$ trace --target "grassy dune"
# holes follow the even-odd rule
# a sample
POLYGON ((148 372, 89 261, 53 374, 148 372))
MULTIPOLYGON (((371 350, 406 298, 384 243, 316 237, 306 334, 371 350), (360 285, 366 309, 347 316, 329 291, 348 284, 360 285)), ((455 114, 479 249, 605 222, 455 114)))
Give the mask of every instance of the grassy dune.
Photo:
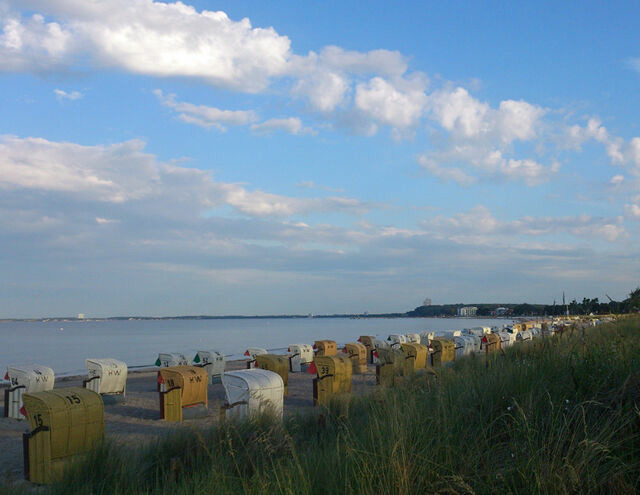
POLYGON ((342 399, 316 415, 296 417, 276 426, 265 418, 239 425, 225 425, 205 431, 186 428, 145 448, 128 449, 108 443, 68 471, 64 481, 50 489, 53 494, 122 493, 202 494, 221 493, 428 493, 456 494, 477 493, 634 493, 640 489, 640 320, 627 321, 518 345, 488 358, 474 357, 457 361, 456 365, 413 377, 392 390, 378 390, 373 396, 342 399))

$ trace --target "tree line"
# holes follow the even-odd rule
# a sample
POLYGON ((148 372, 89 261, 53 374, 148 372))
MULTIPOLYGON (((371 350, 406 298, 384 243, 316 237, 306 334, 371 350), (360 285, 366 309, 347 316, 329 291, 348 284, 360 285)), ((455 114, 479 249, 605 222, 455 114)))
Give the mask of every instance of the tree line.
POLYGON ((495 316, 497 308, 506 308, 505 316, 560 316, 565 314, 567 309, 570 315, 593 315, 616 313, 631 313, 640 312, 640 286, 630 293, 629 297, 621 301, 600 302, 598 298, 583 298, 582 303, 574 299, 566 305, 560 304, 547 305, 526 303, 516 304, 511 303, 499 304, 465 304, 459 303, 455 304, 420 306, 405 314, 409 317, 425 317, 456 316, 458 309, 464 306, 477 306, 477 316, 495 316))

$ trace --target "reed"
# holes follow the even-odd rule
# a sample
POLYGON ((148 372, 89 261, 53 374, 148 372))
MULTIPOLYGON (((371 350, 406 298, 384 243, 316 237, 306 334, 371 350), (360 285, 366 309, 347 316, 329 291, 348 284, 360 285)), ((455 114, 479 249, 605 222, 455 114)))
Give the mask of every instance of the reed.
POLYGON ((185 427, 140 448, 128 448, 110 441, 68 470, 63 481, 48 490, 54 494, 139 494, 282 493, 286 494, 373 493, 440 493, 444 494, 499 493, 636 493, 640 488, 640 320, 634 319, 519 344, 487 358, 472 355, 449 366, 414 376, 393 389, 381 389, 370 395, 336 400, 316 413, 291 417, 276 425, 265 416, 240 424, 224 424, 205 430, 185 427))

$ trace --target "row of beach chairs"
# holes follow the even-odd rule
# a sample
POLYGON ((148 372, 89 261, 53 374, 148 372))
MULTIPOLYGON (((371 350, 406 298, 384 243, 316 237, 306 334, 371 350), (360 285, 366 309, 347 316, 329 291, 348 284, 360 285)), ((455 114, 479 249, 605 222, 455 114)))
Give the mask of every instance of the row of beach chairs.
MULTIPOLYGON (((374 336, 360 336, 358 342, 346 343, 340 350, 335 340, 319 340, 312 344, 296 344, 289 347, 286 355, 271 354, 264 348, 250 348, 245 351, 246 369, 227 371, 224 353, 215 350, 199 351, 191 361, 180 353, 160 353, 156 362, 160 417, 168 422, 208 415, 208 384, 219 382, 224 386, 226 399, 220 410, 221 419, 238 420, 259 412, 267 412, 278 418, 283 417, 283 401, 287 391, 289 373, 306 372, 313 374, 313 404, 326 405, 335 395, 351 392, 352 375, 367 373, 369 364, 376 365, 376 384, 393 387, 399 376, 413 374, 430 366, 443 366, 471 353, 490 353, 519 342, 553 334, 553 329, 540 325, 517 324, 506 328, 478 327, 455 332, 451 338, 437 337, 431 332, 389 335, 384 341, 374 336)), ((104 437, 104 405, 123 401, 126 396, 127 364, 115 359, 87 359, 87 376, 82 387, 53 388, 55 377, 52 369, 44 366, 9 366, 5 378, 11 385, 5 391, 5 416, 20 419, 26 416, 32 429, 23 438, 25 453, 25 478, 36 483, 50 483, 58 478, 64 466, 74 456, 90 449, 104 437)))

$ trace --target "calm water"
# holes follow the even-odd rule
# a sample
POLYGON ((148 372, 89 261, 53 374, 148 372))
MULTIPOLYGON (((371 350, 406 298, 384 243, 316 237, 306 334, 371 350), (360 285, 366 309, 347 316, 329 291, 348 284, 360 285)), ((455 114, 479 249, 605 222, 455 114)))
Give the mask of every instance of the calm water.
POLYGON ((478 326, 502 326, 510 321, 505 319, 427 318, 369 319, 315 318, 311 319, 249 319, 227 320, 170 320, 71 322, 22 322, 0 323, 0 369, 2 378, 7 365, 34 363, 52 367, 57 375, 85 373, 85 358, 117 358, 132 366, 153 365, 159 352, 182 352, 190 359, 199 350, 215 349, 222 351, 231 358, 240 358, 247 347, 261 347, 280 352, 292 343, 312 343, 317 339, 332 339, 341 344, 355 341, 361 335, 375 335, 383 339, 394 333, 419 333, 423 331, 434 331, 439 335, 447 335, 454 330, 478 326))

